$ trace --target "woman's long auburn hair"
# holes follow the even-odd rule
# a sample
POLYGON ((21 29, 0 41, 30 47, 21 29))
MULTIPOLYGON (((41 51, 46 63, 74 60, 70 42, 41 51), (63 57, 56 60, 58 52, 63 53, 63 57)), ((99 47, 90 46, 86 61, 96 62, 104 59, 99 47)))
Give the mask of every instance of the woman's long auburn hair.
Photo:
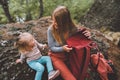
POLYGON ((54 18, 55 22, 57 25, 56 24, 55 26, 53 22, 53 35, 57 42, 62 45, 63 44, 67 41, 66 40, 72 32, 76 30, 75 24, 73 22, 71 18, 69 10, 64 6, 60 6, 58 7, 53 11, 52 18, 54 18), (57 29, 55 27, 56 25, 57 29))
POLYGON ((16 41, 14 46, 18 48, 18 49, 21 53, 25 53, 27 51, 31 51, 35 44, 35 43, 32 42, 35 41, 34 37, 29 33, 25 32, 21 34, 18 36, 18 37, 17 41, 16 41))

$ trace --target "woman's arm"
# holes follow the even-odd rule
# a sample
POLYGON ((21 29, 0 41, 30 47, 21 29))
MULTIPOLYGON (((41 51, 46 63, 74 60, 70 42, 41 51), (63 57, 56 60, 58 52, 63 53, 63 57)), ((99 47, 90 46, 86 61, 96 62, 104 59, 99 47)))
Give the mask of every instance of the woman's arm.
POLYGON ((64 50, 62 46, 56 46, 57 43, 54 38, 52 34, 52 28, 51 30, 52 26, 50 26, 47 31, 47 33, 48 45, 49 49, 54 52, 63 52, 64 50))

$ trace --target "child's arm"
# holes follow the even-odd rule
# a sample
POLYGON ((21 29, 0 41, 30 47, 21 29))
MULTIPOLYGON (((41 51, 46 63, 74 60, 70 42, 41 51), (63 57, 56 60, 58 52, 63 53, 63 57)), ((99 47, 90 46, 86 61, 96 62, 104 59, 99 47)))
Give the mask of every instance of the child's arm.
POLYGON ((47 44, 42 44, 37 41, 35 41, 39 49, 45 50, 43 49, 46 48, 47 48, 47 44))
POLYGON ((16 62, 17 63, 23 63, 21 59, 17 59, 16 62))
POLYGON ((25 60, 25 55, 21 54, 20 59, 18 59, 17 58, 16 63, 23 63, 24 58, 25 60))

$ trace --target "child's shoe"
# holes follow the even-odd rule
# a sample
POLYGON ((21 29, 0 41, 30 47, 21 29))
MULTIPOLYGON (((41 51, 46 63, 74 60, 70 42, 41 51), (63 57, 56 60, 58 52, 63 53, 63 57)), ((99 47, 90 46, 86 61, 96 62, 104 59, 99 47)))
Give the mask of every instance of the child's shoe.
POLYGON ((60 71, 58 70, 52 70, 48 75, 48 80, 52 80, 56 78, 58 75, 59 77, 60 71))

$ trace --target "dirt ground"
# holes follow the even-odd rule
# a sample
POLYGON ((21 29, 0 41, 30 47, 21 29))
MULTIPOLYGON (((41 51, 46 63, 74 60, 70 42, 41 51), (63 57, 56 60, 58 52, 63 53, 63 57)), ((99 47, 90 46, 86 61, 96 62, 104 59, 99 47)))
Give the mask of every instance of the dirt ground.
MULTIPOLYGON (((20 57, 19 56, 17 49, 14 48, 13 45, 16 38, 20 32, 26 32, 26 31, 34 35, 36 39, 40 42, 45 43, 47 43, 47 29, 50 25, 52 22, 51 18, 50 17, 46 17, 36 20, 34 20, 23 23, 13 23, 4 25, 0 25, 0 52, 0 70, 1 70, 0 75, 0 80, 33 80, 35 72, 28 67, 25 63, 23 64, 15 64, 15 60, 20 57)), ((112 43, 114 42, 109 41, 111 40, 106 39, 102 33, 96 30, 89 30, 95 34, 95 35, 93 39, 94 40, 97 42, 100 48, 100 49, 103 53, 107 53, 108 57, 108 58, 112 60, 117 70, 117 74, 120 75, 120 48, 112 43)), ((47 80, 47 76, 45 75, 43 75, 43 80, 47 80)), ((43 51, 44 54, 42 55, 47 55, 47 50, 43 51)), ((62 80, 59 78, 55 80, 62 80)), ((45 74, 48 72, 43 73, 45 74)), ((117 79, 120 80, 120 78, 117 79)))

